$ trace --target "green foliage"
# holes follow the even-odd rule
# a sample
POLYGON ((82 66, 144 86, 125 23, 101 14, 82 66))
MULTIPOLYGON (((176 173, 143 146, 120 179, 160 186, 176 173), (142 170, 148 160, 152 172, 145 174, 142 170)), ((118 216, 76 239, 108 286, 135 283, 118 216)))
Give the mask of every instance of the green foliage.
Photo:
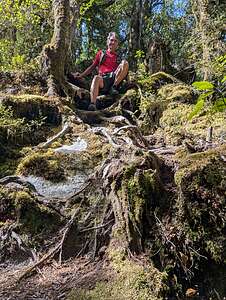
POLYGON ((195 106, 192 112, 190 113, 188 118, 191 119, 199 113, 200 113, 204 106, 205 100, 204 102, 204 98, 200 97, 195 106))
POLYGON ((145 57, 145 54, 143 50, 137 50, 135 55, 135 59, 136 58, 139 60, 145 57))
POLYGON ((226 54, 225 54, 223 55, 222 55, 216 58, 213 63, 214 69, 214 73, 215 71, 214 77, 218 79, 222 77, 223 74, 223 79, 221 81, 222 83, 225 82, 226 78, 226 54))
POLYGON ((6 107, 5 105, 0 105, 0 142, 7 144, 10 143, 16 143, 20 144, 33 139, 35 133, 42 128, 45 123, 45 121, 46 117, 40 116, 35 118, 31 120, 27 120, 26 118, 20 118, 15 115, 15 111, 10 107, 6 107))
POLYGON ((13 116, 13 112, 10 107, 8 108, 2 105, 0 105, 0 140, 4 138, 4 136, 7 136, 8 139, 17 137, 18 136, 25 131, 26 126, 25 121, 25 120, 20 118, 16 118, 13 116))
POLYGON ((51 0, 39 0, 41 1, 33 0, 5 0, 0 2, 0 71, 14 70, 23 68, 34 58, 39 54, 43 46, 50 38, 51 25, 49 21, 49 17, 51 5, 51 0))
POLYGON ((213 90, 214 86, 211 82, 205 81, 198 81, 200 82, 195 82, 191 85, 193 86, 198 90, 202 90, 200 91, 207 90, 213 90))
POLYGON ((213 83, 206 81, 194 82, 192 85, 198 90, 203 92, 198 98, 197 102, 193 110, 189 115, 189 119, 191 119, 195 116, 203 112, 204 108, 206 109, 206 113, 222 112, 225 110, 226 106, 226 87, 223 80, 220 81, 222 82, 218 82, 214 85, 213 83))

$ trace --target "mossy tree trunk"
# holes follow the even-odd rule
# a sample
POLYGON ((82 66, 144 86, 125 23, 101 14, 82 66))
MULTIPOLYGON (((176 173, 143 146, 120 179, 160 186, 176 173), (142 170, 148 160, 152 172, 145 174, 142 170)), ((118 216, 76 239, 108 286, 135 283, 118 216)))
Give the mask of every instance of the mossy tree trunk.
POLYGON ((192 10, 196 25, 196 30, 200 37, 200 45, 202 49, 202 60, 201 65, 203 80, 211 80, 211 72, 212 74, 211 65, 211 49, 210 51, 211 43, 211 28, 210 23, 211 21, 209 13, 209 1, 207 0, 193 0, 192 3, 192 10))
POLYGON ((54 30, 52 38, 49 44, 45 45, 42 52, 43 70, 47 74, 48 78, 47 82, 48 86, 48 91, 47 93, 49 96, 54 95, 59 95, 63 91, 67 96, 69 91, 69 86, 65 78, 65 69, 68 65, 71 42, 71 26, 70 22, 71 18, 70 11, 70 0, 53 0, 54 26, 54 30))
POLYGON ((106 196, 110 201, 113 211, 115 220, 115 224, 113 227, 111 243, 113 248, 121 249, 122 251, 134 253, 138 254, 144 252, 145 226, 152 221, 151 215, 155 208, 160 205, 161 199, 160 194, 164 194, 164 190, 160 180, 159 171, 160 162, 156 156, 152 154, 147 154, 145 155, 126 149, 125 152, 120 152, 120 157, 113 158, 105 174, 104 186, 106 187, 106 196))

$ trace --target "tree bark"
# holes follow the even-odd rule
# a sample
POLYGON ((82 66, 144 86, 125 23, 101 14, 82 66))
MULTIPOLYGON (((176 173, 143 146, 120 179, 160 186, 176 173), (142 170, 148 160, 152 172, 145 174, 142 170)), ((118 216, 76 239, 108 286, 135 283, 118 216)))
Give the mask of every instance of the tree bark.
POLYGON ((200 37, 201 46, 202 50, 202 60, 201 65, 202 65, 201 69, 202 69, 203 80, 211 80, 211 61, 210 46, 211 48, 210 26, 209 21, 210 23, 210 16, 208 12, 209 5, 209 1, 207 0, 193 0, 192 3, 192 11, 195 19, 197 35, 198 33, 200 37))
POLYGON ((48 86, 48 90, 47 95, 51 96, 54 95, 59 95, 63 90, 66 95, 67 93, 67 84, 64 76, 65 72, 65 67, 68 62, 69 55, 70 51, 71 41, 71 36, 70 29, 71 31, 70 20, 70 9, 69 0, 53 0, 54 26, 54 30, 52 38, 50 44, 45 45, 42 52, 43 71, 47 74, 48 78, 47 82, 48 86))
POLYGON ((131 20, 129 38, 129 62, 132 69, 136 68, 136 61, 135 57, 136 55, 136 51, 141 50, 143 50, 142 32, 143 26, 143 0, 136 0, 134 1, 133 2, 133 9, 132 13, 133 17, 131 20))

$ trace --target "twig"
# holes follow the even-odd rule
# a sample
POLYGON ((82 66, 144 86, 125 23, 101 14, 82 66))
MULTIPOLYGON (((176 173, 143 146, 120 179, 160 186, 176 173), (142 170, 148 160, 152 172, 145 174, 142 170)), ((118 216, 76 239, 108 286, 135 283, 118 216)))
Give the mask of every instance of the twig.
POLYGON ((44 143, 40 145, 37 146, 37 148, 47 148, 58 139, 62 137, 70 130, 71 126, 72 125, 70 125, 66 122, 63 127, 61 131, 50 139, 44 143))
POLYGON ((79 232, 82 232, 80 233, 88 231, 95 230, 105 227, 114 221, 114 219, 112 219, 106 223, 102 225, 92 227, 81 229, 83 230, 79 230, 79 232))
POLYGON ((87 246, 90 242, 88 239, 85 243, 85 244, 77 254, 75 257, 76 258, 78 258, 83 252, 87 246))
MULTIPOLYGON (((97 249, 97 229, 95 229, 94 241, 93 252, 93 257, 92 258, 94 259, 96 255, 97 249)), ((95 220, 95 226, 96 224, 96 218, 95 220)))
POLYGON ((119 128, 117 128, 113 131, 113 135, 114 133, 115 135, 119 133, 120 131, 125 130, 129 130, 131 128, 136 128, 136 126, 134 125, 126 125, 119 128))
POLYGON ((208 260, 208 258, 207 257, 200 254, 194 249, 193 248, 189 246, 188 248, 193 251, 196 255, 205 259, 208 260))
POLYGON ((140 97, 141 100, 145 100, 145 98, 142 93, 142 91, 139 85, 137 83, 136 86, 138 89, 138 90, 140 97))
POLYGON ((222 299, 216 289, 214 288, 213 290, 218 300, 221 300, 222 299))

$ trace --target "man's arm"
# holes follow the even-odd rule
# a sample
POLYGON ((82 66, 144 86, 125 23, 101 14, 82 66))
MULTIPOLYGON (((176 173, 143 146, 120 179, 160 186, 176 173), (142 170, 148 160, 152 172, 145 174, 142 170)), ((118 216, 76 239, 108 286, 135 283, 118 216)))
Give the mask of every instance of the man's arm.
POLYGON ((77 73, 79 72, 72 74, 75 78, 80 79, 81 79, 86 76, 92 73, 93 70, 98 66, 100 58, 101 52, 101 50, 99 50, 98 53, 97 53, 95 58, 91 65, 84 71, 81 73, 77 73))
POLYGON ((93 62, 86 70, 79 74, 81 75, 78 76, 83 77, 84 77, 92 73, 93 69, 94 70, 96 66, 93 62))

